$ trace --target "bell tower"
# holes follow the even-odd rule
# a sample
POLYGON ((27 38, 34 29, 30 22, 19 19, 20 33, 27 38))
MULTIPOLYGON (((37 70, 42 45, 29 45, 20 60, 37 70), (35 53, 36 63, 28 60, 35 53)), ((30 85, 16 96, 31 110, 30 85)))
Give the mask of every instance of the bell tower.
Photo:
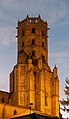
POLYGON ((18 21, 18 57, 17 62, 20 63, 27 63, 28 57, 31 57, 33 65, 36 65, 37 63, 39 58, 42 57, 42 60, 43 62, 48 64, 48 43, 47 39, 48 35, 47 36, 48 27, 47 22, 44 22, 40 17, 40 16, 37 18, 29 18, 27 14, 27 18, 22 21, 18 21), (25 55, 26 53, 26 57, 24 59, 23 55, 25 55))
POLYGON ((56 79, 54 73, 55 72, 57 71, 56 66, 52 72, 48 64, 48 24, 41 19, 40 15, 37 17, 29 17, 27 14, 27 17, 23 20, 22 21, 18 21, 17 32, 17 45, 18 49, 17 54, 18 54, 17 59, 17 63, 14 67, 13 71, 10 74, 10 82, 11 104, 13 105, 22 106, 26 108, 29 108, 31 102, 33 104, 32 107, 33 110, 36 110, 41 112, 44 113, 55 116, 59 116, 59 103, 54 105, 54 102, 57 102, 59 99, 59 83, 58 74, 56 74, 56 79), (57 94, 56 92, 57 89, 57 94), (54 92, 56 93, 53 93, 54 92), (52 111, 53 110, 55 111, 52 111))

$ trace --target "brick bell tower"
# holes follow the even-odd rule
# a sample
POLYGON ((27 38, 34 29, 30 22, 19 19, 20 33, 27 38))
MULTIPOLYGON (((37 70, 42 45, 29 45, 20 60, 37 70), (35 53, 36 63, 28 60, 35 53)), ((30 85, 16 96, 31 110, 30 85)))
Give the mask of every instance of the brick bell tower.
POLYGON ((27 16, 28 17, 24 20, 20 22, 19 20, 18 23, 18 57, 17 61, 18 59, 18 64, 25 63, 29 62, 28 61, 28 59, 32 59, 32 62, 34 66, 37 64, 38 64, 38 59, 41 58, 42 58, 43 62, 48 64, 48 49, 47 36, 48 38, 47 34, 48 28, 47 22, 44 22, 40 17, 40 16, 37 18, 30 18, 27 16), (25 56, 25 57, 23 56, 24 54, 25 56))
POLYGON ((18 21, 17 34, 17 40, 18 50, 17 63, 14 67, 13 71, 10 74, 10 95, 11 93, 10 99, 10 103, 17 106, 19 105, 25 107, 25 108, 29 108, 31 102, 33 104, 31 108, 35 110, 40 111, 43 113, 45 113, 54 116, 58 116, 59 118, 59 101, 58 103, 59 97, 59 83, 57 71, 57 67, 55 66, 52 72, 48 64, 48 24, 41 19, 40 15, 36 18, 34 17, 32 18, 27 15, 26 19, 22 20, 23 21, 18 21))

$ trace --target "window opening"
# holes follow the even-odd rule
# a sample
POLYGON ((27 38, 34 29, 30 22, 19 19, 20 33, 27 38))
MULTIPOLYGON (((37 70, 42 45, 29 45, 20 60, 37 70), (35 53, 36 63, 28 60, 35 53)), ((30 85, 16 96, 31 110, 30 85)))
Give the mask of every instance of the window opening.
POLYGON ((34 39, 32 39, 32 45, 34 45, 34 39))
POLYGON ((35 51, 32 51, 32 56, 35 56, 35 51))
POLYGON ((25 31, 23 29, 22 34, 23 37, 25 35, 25 31))
POLYGON ((35 76, 34 81, 34 89, 36 89, 36 72, 32 72, 34 73, 34 78, 35 76))
POLYGON ((5 100, 2 96, 2 103, 6 102, 5 101, 5 100))
POLYGON ((36 72, 33 72, 35 77, 36 77, 36 72))
POLYGON ((42 36, 44 36, 44 31, 42 31, 42 36))
POLYGON ((35 56, 35 51, 32 51, 32 56, 35 56))
POLYGON ((18 114, 17 113, 16 109, 15 111, 14 109, 14 115, 18 114))
POLYGON ((35 28, 32 28, 32 33, 35 33, 35 28))
POLYGON ((37 19, 35 22, 37 23, 37 19))
POLYGON ((24 47, 24 42, 22 42, 22 47, 24 47))
POLYGON ((31 24, 31 20, 30 18, 30 22, 31 24))
POLYGON ((44 47, 44 42, 42 42, 42 46, 44 47))
POLYGON ((42 60, 44 64, 45 61, 44 56, 42 54, 42 60))
POLYGON ((45 105, 47 105, 47 95, 45 91, 45 105))

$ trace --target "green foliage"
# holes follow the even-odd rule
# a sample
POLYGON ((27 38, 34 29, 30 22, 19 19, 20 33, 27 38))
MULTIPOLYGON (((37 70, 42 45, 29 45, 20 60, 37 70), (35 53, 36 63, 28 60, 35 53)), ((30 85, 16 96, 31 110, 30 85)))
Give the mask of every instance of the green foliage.
POLYGON ((64 99, 63 98, 60 102, 64 107, 63 111, 65 111, 69 112, 69 108, 67 108, 69 104, 69 79, 66 77, 65 81, 66 85, 65 83, 65 87, 64 91, 66 96, 66 100, 64 99))

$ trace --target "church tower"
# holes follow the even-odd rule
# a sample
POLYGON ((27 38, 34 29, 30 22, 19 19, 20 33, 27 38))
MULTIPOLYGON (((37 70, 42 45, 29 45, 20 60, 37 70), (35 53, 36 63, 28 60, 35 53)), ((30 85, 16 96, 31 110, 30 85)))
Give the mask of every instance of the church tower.
POLYGON ((37 17, 32 17, 32 18, 27 15, 27 16, 24 20, 20 21, 18 21, 17 32, 17 45, 18 49, 17 54, 17 63, 14 67, 13 71, 10 74, 10 104, 18 106, 22 106, 26 108, 30 108, 29 107, 32 102, 32 106, 31 109, 35 110, 40 111, 43 113, 45 113, 54 116, 58 116, 59 118, 59 81, 57 71, 57 67, 55 66, 52 72, 48 64, 48 24, 41 19, 40 15, 36 18, 37 17))

